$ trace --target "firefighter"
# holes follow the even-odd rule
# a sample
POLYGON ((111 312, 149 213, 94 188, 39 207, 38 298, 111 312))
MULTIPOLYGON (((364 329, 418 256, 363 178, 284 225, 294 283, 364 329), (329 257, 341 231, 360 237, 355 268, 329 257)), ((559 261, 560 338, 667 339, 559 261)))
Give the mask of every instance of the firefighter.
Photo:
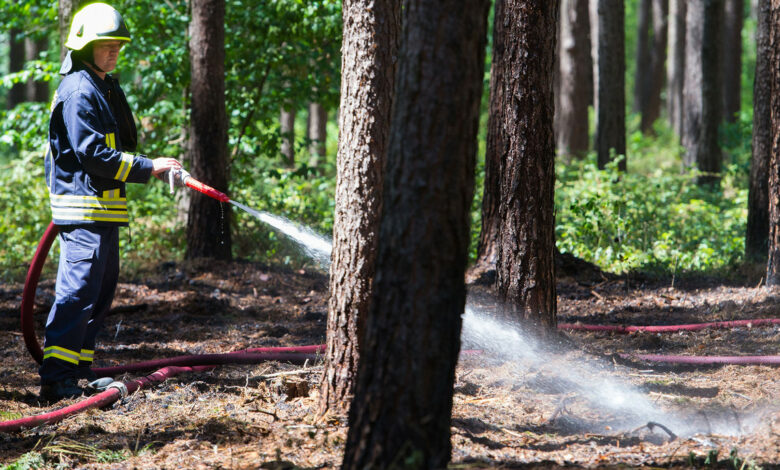
POLYGON ((119 227, 129 225, 125 183, 146 183, 152 175, 161 178, 166 171, 181 168, 180 162, 171 158, 152 158, 136 153, 137 133, 132 113, 117 80, 109 74, 116 66, 119 52, 132 38, 120 13, 106 3, 92 3, 75 13, 65 46, 69 49, 60 71, 64 76, 52 100, 49 130, 49 143, 44 163, 53 221, 59 228, 60 252, 55 301, 47 319, 44 346, 44 358, 39 371, 41 380, 40 397, 49 402, 80 396, 85 391, 79 385, 79 379, 96 379, 91 368, 95 347, 95 339, 113 299, 119 273, 119 227))

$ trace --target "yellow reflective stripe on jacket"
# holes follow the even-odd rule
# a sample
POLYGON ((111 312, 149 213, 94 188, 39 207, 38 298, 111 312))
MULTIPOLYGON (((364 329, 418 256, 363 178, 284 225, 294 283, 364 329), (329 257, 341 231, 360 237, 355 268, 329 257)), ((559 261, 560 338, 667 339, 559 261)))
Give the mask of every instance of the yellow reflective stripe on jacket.
POLYGON ((94 350, 90 350, 82 349, 79 358, 80 361, 85 362, 93 362, 94 354, 94 350))
POLYGON ((50 194, 50 200, 53 219, 75 221, 124 222, 129 222, 126 198, 119 196, 119 190, 104 191, 104 197, 63 195, 50 194))
POLYGON ((122 153, 122 160, 120 164, 119 168, 114 178, 115 179, 120 181, 125 182, 129 176, 132 166, 134 159, 134 155, 126 153, 122 153))
POLYGON ((105 135, 106 139, 106 145, 112 149, 116 149, 115 137, 115 133, 109 133, 105 135))
POLYGON ((80 355, 78 352, 73 351, 57 346, 49 346, 44 349, 44 359, 53 357, 73 364, 78 364, 80 355))

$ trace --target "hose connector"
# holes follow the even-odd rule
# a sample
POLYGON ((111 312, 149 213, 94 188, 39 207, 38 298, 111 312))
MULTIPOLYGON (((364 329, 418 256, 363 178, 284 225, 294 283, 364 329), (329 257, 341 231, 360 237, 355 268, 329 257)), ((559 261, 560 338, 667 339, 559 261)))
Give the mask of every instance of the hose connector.
POLYGON ((167 171, 165 177, 169 184, 170 189, 170 193, 173 194, 176 187, 184 187, 187 179, 191 177, 189 173, 181 167, 177 169, 172 169, 167 171))

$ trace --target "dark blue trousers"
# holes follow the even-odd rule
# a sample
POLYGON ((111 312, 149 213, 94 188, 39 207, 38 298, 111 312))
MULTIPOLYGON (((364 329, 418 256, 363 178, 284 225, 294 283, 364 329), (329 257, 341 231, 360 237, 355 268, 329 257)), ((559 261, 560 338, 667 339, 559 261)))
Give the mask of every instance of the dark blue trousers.
POLYGON ((60 255, 56 287, 56 296, 46 324, 43 362, 39 370, 42 385, 77 377, 78 367, 88 367, 92 364, 96 338, 113 299, 118 279, 119 267, 119 239, 117 226, 82 225, 78 226, 60 226, 60 255))

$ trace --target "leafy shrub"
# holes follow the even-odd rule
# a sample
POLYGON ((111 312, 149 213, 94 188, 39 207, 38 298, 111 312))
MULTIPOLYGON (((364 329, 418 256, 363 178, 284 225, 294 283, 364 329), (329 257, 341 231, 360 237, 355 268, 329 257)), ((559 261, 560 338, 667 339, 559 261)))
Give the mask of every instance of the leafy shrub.
POLYGON ((747 190, 733 185, 738 172, 736 166, 731 166, 725 174, 720 191, 709 190, 696 184, 697 172, 681 174, 658 171, 648 176, 632 173, 619 173, 612 164, 607 170, 597 170, 592 157, 588 161, 559 168, 556 195, 557 218, 556 235, 558 248, 592 262, 610 271, 650 270, 672 272, 676 270, 714 270, 740 261, 744 247, 744 230, 747 212, 747 190))

